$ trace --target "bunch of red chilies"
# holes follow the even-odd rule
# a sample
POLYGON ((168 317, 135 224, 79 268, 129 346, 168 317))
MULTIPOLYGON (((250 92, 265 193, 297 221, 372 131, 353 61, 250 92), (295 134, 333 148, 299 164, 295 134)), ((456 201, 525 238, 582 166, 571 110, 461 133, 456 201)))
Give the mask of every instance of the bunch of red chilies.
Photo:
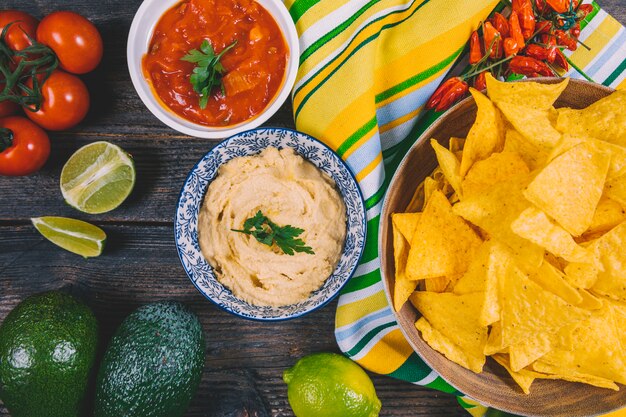
POLYGON ((513 73, 527 77, 558 76, 560 71, 567 71, 569 67, 568 62, 562 51, 563 49, 576 50, 579 42, 580 28, 580 21, 593 11, 593 4, 580 4, 579 0, 512 0, 511 12, 508 19, 496 11, 489 20, 481 24, 481 33, 477 30, 472 33, 470 40, 469 62, 471 66, 463 75, 446 80, 435 92, 426 104, 427 108, 442 112, 467 95, 470 84, 479 91, 486 88, 486 73, 490 72, 497 77, 507 77, 513 73))

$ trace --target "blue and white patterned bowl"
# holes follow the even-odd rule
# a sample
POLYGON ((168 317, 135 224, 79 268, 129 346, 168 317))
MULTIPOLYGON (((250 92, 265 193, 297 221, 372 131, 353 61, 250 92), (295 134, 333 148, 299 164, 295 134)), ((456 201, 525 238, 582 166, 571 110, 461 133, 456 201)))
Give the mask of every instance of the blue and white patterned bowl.
POLYGON ((181 190, 175 218, 175 238, 179 256, 184 269, 196 288, 207 298, 218 306, 234 314, 245 318, 266 321, 275 321, 298 317, 315 310, 326 304, 334 298, 354 273, 365 245, 366 233, 366 218, 364 201, 356 180, 344 162, 329 148, 319 141, 303 133, 283 128, 261 128, 240 133, 225 140, 208 152, 194 167, 189 174, 181 190), (199 246, 197 228, 199 214, 208 186, 217 175, 221 165, 236 157, 256 155, 269 146, 280 148, 290 147, 332 178, 336 183, 345 203, 347 213, 347 233, 342 255, 334 272, 317 291, 313 292, 307 300, 291 305, 279 307, 258 306, 252 305, 238 298, 218 281, 212 268, 202 254, 199 246))

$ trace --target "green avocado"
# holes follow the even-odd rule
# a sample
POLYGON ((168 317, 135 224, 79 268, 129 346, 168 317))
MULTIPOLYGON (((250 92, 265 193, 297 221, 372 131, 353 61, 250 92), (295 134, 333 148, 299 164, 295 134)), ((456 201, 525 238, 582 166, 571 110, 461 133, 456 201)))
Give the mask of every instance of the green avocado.
POLYGON ((88 307, 69 295, 58 292, 48 292, 29 297, 18 305, 6 318, 0 327, 0 398, 4 403, 12 417, 77 417, 83 413, 82 406, 90 374, 95 361, 98 337, 98 328, 96 318, 88 307))
POLYGON ((158 302, 141 307, 127 317, 117 330, 104 356, 97 378, 95 412, 95 417, 178 417, 184 414, 199 385, 204 365, 205 344, 201 325, 197 317, 179 302, 158 302))

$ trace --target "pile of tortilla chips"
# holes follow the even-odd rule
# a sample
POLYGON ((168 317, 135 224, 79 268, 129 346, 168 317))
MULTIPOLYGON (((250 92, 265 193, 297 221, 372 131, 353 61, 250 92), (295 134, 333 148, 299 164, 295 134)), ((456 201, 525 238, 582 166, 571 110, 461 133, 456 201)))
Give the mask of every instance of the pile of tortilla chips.
POLYGON ((478 109, 475 123, 465 139, 451 137, 448 148, 431 139, 440 166, 418 188, 406 212, 392 214, 396 277, 393 298, 396 311, 408 300, 423 314, 415 324, 426 342, 449 359, 479 374, 489 356, 503 366, 526 394, 535 378, 562 379, 618 390, 616 383, 626 384, 626 170, 626 92, 616 92, 583 110, 552 107, 567 85, 567 79, 557 84, 523 83, 503 83, 487 77, 488 97, 472 90, 478 109))

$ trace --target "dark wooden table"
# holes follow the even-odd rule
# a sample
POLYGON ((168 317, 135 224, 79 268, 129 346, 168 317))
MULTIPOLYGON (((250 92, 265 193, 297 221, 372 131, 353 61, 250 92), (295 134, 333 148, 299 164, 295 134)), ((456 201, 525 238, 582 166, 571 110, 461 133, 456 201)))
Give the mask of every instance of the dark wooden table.
MULTIPOLYGON (((141 0, 3 0, 0 7, 24 10, 40 17, 58 9, 69 9, 85 15, 97 25, 104 39, 105 55, 102 64, 95 72, 84 77, 92 95, 92 106, 86 121, 71 131, 51 134, 52 154, 46 166, 34 176, 19 178, 0 178, 0 322, 19 301, 34 293, 61 288, 82 297, 94 310, 100 322, 103 344, 107 341, 116 327, 129 312, 142 304, 163 299, 175 299, 188 304, 201 318, 208 342, 205 368, 201 387, 188 412, 188 416, 223 416, 249 402, 259 412, 258 416, 292 416, 282 375, 283 370, 292 365, 302 356, 313 352, 339 351, 333 335, 336 302, 303 318, 275 324, 253 322, 237 318, 219 309, 203 298, 190 283, 180 264, 174 243, 172 222, 179 191, 188 171, 217 142, 184 136, 166 127, 147 111, 132 87, 126 65, 126 43, 129 26, 141 0), (91 216, 75 211, 64 203, 58 185, 61 168, 69 156, 79 147, 98 140, 111 141, 131 153, 136 161, 137 184, 130 198, 119 208, 109 213, 91 216), (86 260, 60 249, 41 237, 30 224, 29 218, 45 215, 69 216, 93 222, 103 228, 108 236, 108 245, 102 257, 86 260)), ((382 376, 372 375, 379 396, 383 404, 381 416, 467 416, 452 396, 382 376)), ((286 105, 266 124, 276 126, 293 127, 291 105, 286 105)), ((622 0, 603 0, 602 5, 622 22, 626 24, 626 8, 622 0)), ((9 415, 0 404, 0 417, 9 415)))

